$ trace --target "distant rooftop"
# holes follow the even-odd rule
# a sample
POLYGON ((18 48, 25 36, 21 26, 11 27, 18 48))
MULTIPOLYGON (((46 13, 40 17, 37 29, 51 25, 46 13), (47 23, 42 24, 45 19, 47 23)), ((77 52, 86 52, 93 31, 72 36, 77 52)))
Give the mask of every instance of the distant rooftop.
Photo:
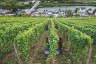
POLYGON ((85 10, 86 8, 85 7, 81 7, 81 10, 85 10))

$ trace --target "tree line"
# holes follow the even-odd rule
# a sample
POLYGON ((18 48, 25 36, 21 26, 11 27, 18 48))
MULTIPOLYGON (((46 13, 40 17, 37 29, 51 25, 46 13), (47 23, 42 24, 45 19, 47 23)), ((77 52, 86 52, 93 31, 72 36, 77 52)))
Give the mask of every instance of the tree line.
MULTIPOLYGON (((17 1, 29 1, 27 0, 14 0, 17 1)), ((0 0, 0 2, 6 2, 6 0, 5 0, 0 0)), ((7 1, 11 1, 9 0, 7 0, 7 1)))
POLYGON ((14 12, 18 11, 18 9, 30 8, 34 5, 31 1, 29 4, 20 4, 20 2, 18 1, 25 1, 27 0, 10 0, 4 1, 6 0, 0 0, 1 1, 3 2, 0 2, 0 8, 5 9, 12 10, 12 12, 14 12))

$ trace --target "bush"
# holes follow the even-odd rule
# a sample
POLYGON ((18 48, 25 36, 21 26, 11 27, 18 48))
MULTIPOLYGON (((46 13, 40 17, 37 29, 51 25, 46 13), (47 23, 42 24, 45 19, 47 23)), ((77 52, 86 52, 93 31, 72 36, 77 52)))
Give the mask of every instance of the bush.
POLYGON ((23 17, 29 17, 31 15, 25 14, 20 15, 23 17))
POLYGON ((68 10, 67 13, 67 17, 72 16, 73 16, 72 10, 68 10))
POLYGON ((58 18, 63 18, 65 16, 59 15, 58 18))

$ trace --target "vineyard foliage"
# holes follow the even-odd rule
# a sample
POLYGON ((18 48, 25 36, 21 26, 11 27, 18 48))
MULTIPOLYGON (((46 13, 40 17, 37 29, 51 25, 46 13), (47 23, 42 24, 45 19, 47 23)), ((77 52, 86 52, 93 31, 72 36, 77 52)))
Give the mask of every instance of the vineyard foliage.
POLYGON ((51 62, 49 60, 53 59, 52 57, 54 56, 53 53, 55 54, 55 59, 57 54, 56 51, 56 49, 60 48, 59 47, 57 43, 59 42, 58 30, 59 31, 61 32, 63 37, 62 37, 64 42, 63 45, 62 49, 64 52, 65 53, 66 51, 69 52, 70 57, 71 59, 70 61, 68 60, 70 62, 74 61, 73 64, 78 64, 76 63, 85 64, 86 60, 88 57, 89 48, 91 47, 94 42, 95 45, 96 41, 96 20, 94 19, 77 19, 79 20, 71 19, 72 20, 64 19, 50 19, 50 23, 48 18, 39 18, 23 17, 3 17, 5 18, 0 18, 0 59, 4 54, 9 53, 13 50, 14 50, 14 45, 17 49, 18 53, 22 58, 22 56, 26 56, 27 54, 31 49, 34 45, 36 40, 40 39, 40 36, 43 32, 45 28, 46 24, 50 24, 50 27, 52 28, 49 28, 50 34, 49 38, 50 52, 46 61, 47 61, 51 62), (58 29, 55 28, 55 23, 58 27, 58 29))
POLYGON ((34 46, 29 44, 32 44, 34 39, 35 41, 37 37, 40 36, 40 35, 42 32, 44 28, 44 26, 48 21, 48 19, 44 18, 46 19, 41 18, 43 19, 39 18, 29 18, 31 17, 28 18, 24 17, 26 18, 21 17, 21 18, 16 17, 18 18, 11 17, 9 20, 6 16, 6 18, 0 18, 1 19, 0 23, 0 27, 4 26, 3 25, 2 23, 6 22, 4 23, 6 24, 4 28, 0 28, 0 53, 3 53, 1 54, 11 52, 13 49, 13 45, 16 44, 18 45, 16 45, 18 49, 19 50, 23 50, 18 54, 22 55, 25 54, 25 50, 26 52, 29 48, 28 44, 29 45, 32 46, 34 46), (7 18, 8 20, 9 21, 6 20, 7 18), (26 41, 29 40, 31 41, 26 41), (25 43, 26 45, 24 45, 25 43), (25 48, 23 47, 25 46, 25 48))
POLYGON ((51 26, 50 31, 50 35, 49 39, 50 37, 49 41, 50 49, 50 53, 47 59, 47 62, 52 59, 53 52, 54 54, 55 52, 55 57, 57 55, 56 50, 58 47, 59 47, 57 43, 59 42, 59 38, 57 33, 58 31, 55 27, 54 21, 52 19, 51 21, 51 26))
MULTIPOLYGON (((65 37, 67 41, 67 43, 66 44, 70 47, 72 52, 71 53, 73 60, 77 60, 77 62, 81 63, 79 62, 83 61, 80 59, 82 59, 82 55, 86 56, 87 58, 89 49, 93 42, 93 40, 90 36, 85 33, 83 33, 77 29, 76 29, 73 27, 71 27, 65 24, 63 24, 63 21, 58 20, 60 21, 56 20, 55 21, 58 25, 61 31, 65 37), (78 57, 78 60, 77 59, 78 57)), ((86 61, 85 58, 84 60, 86 61)), ((67 22, 67 21, 66 20, 66 22, 67 22)), ((66 46, 65 45, 65 47, 66 47, 66 46)))
POLYGON ((45 24, 47 24, 47 21, 45 21, 43 22, 39 24, 38 24, 32 28, 28 28, 30 29, 23 32, 21 32, 17 35, 16 39, 15 43, 16 42, 19 53, 19 55, 25 55, 31 47, 35 44, 34 41, 38 39, 38 38, 44 30, 45 24))
POLYGON ((49 42, 50 46, 50 53, 51 55, 54 51, 56 55, 56 49, 58 48, 58 44, 57 43, 59 42, 59 38, 57 32, 58 32, 56 28, 55 29, 55 25, 53 21, 51 21, 51 26, 52 26, 50 30, 50 38, 49 42))
POLYGON ((68 20, 58 19, 58 21, 60 21, 62 23, 71 27, 75 27, 73 28, 77 29, 82 32, 87 34, 87 35, 91 36, 91 37, 94 41, 95 44, 96 42, 96 19, 87 19, 89 20, 85 19, 83 19, 79 20, 81 19, 77 20, 68 20))

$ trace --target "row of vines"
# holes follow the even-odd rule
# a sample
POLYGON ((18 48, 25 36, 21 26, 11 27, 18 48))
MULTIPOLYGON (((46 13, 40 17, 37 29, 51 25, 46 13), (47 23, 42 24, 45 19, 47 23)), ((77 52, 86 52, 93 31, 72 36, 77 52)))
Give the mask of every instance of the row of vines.
POLYGON ((58 30, 55 28, 55 24, 58 24, 58 26, 60 30, 65 38, 66 42, 63 46, 64 47, 68 48, 66 51, 70 53, 71 60, 70 58, 69 62, 72 64, 78 64, 76 63, 81 64, 88 64, 90 59, 91 55, 90 55, 93 42, 93 38, 92 40, 91 36, 87 35, 87 34, 82 32, 79 30, 74 28, 74 27, 64 24, 64 22, 59 20, 56 20, 52 21, 51 19, 50 37, 49 41, 50 47, 50 54, 48 55, 47 62, 50 61, 48 62, 52 61, 53 63, 54 64, 56 59, 55 59, 57 54, 56 51, 57 47, 58 49, 58 44, 57 44, 59 40, 58 33, 57 35, 58 30))
POLYGON ((69 26, 70 25, 70 22, 68 26, 68 23, 67 26, 65 23, 67 22, 67 19, 64 24, 64 22, 65 21, 61 21, 56 19, 55 21, 57 25, 58 23, 58 28, 59 26, 60 30, 65 38, 66 42, 64 45, 64 47, 68 48, 67 52, 71 53, 70 54, 71 59, 69 60, 71 64, 85 64, 89 63, 89 59, 90 57, 89 52, 91 47, 93 43, 93 38, 92 40, 91 36, 88 35, 79 30, 74 28, 73 26, 69 26))
POLYGON ((86 33, 88 35, 93 39, 92 49, 92 53, 91 56, 92 54, 90 61, 90 63, 94 64, 94 61, 96 64, 96 53, 95 55, 96 51, 95 48, 96 50, 96 43, 95 45, 96 41, 96 19, 79 19, 75 20, 77 19, 70 20, 62 19, 58 19, 59 22, 70 27, 72 27, 77 30, 81 31, 82 33, 86 33))
POLYGON ((51 24, 50 33, 49 41, 50 49, 50 54, 49 54, 47 59, 46 62, 50 64, 51 62, 51 64, 55 64, 56 54, 57 56, 56 48, 57 50, 58 46, 57 42, 59 42, 59 38, 57 33, 58 31, 55 27, 55 25, 53 21, 54 20, 51 20, 51 24))
MULTIPOLYGON (((71 59, 67 61, 71 64, 88 64, 91 56, 92 48, 93 44, 95 44, 96 40, 96 23, 94 19, 88 20, 89 21, 83 20, 74 20, 70 19, 72 20, 57 19, 53 20, 51 18, 50 22, 51 24, 49 40, 50 50, 50 54, 49 54, 47 59, 46 60, 47 63, 51 64, 55 64, 56 59, 57 55, 57 51, 56 51, 59 47, 57 43, 59 42, 58 30, 55 28, 55 24, 57 24, 59 29, 60 29, 60 31, 64 37, 65 43, 63 44, 63 48, 67 48, 66 49, 65 51, 69 53, 70 58, 71 59)), ((36 18, 24 17, 26 18, 20 17, 22 18, 16 17, 17 18, 11 17, 12 18, 5 17, 7 18, 0 18, 0 58, 2 58, 4 54, 9 53, 13 50, 15 50, 16 53, 19 60, 19 56, 22 56, 27 55, 29 50, 31 50, 31 49, 34 45, 36 40, 39 40, 37 39, 41 37, 40 36, 44 30, 45 26, 45 25, 49 23, 49 20, 46 18, 36 18)), ((20 64, 20 61, 19 62, 20 64)))
POLYGON ((7 18, 3 19, 5 18, 0 18, 1 19, 0 22, 0 57, 1 59, 3 55, 7 53, 9 53, 13 50, 14 50, 15 47, 18 53, 18 55, 23 56, 27 54, 28 53, 28 49, 29 51, 33 46, 35 44, 34 41, 39 38, 39 37, 44 30, 45 26, 48 22, 48 19, 44 18, 46 19, 36 18, 25 18, 27 17, 23 18, 24 17, 18 18, 18 17, 16 18, 12 17, 14 18, 10 17, 12 18, 10 19, 7 18), (9 20, 7 21, 6 19, 7 19, 9 20), (7 25, 2 25, 5 24, 7 25))

